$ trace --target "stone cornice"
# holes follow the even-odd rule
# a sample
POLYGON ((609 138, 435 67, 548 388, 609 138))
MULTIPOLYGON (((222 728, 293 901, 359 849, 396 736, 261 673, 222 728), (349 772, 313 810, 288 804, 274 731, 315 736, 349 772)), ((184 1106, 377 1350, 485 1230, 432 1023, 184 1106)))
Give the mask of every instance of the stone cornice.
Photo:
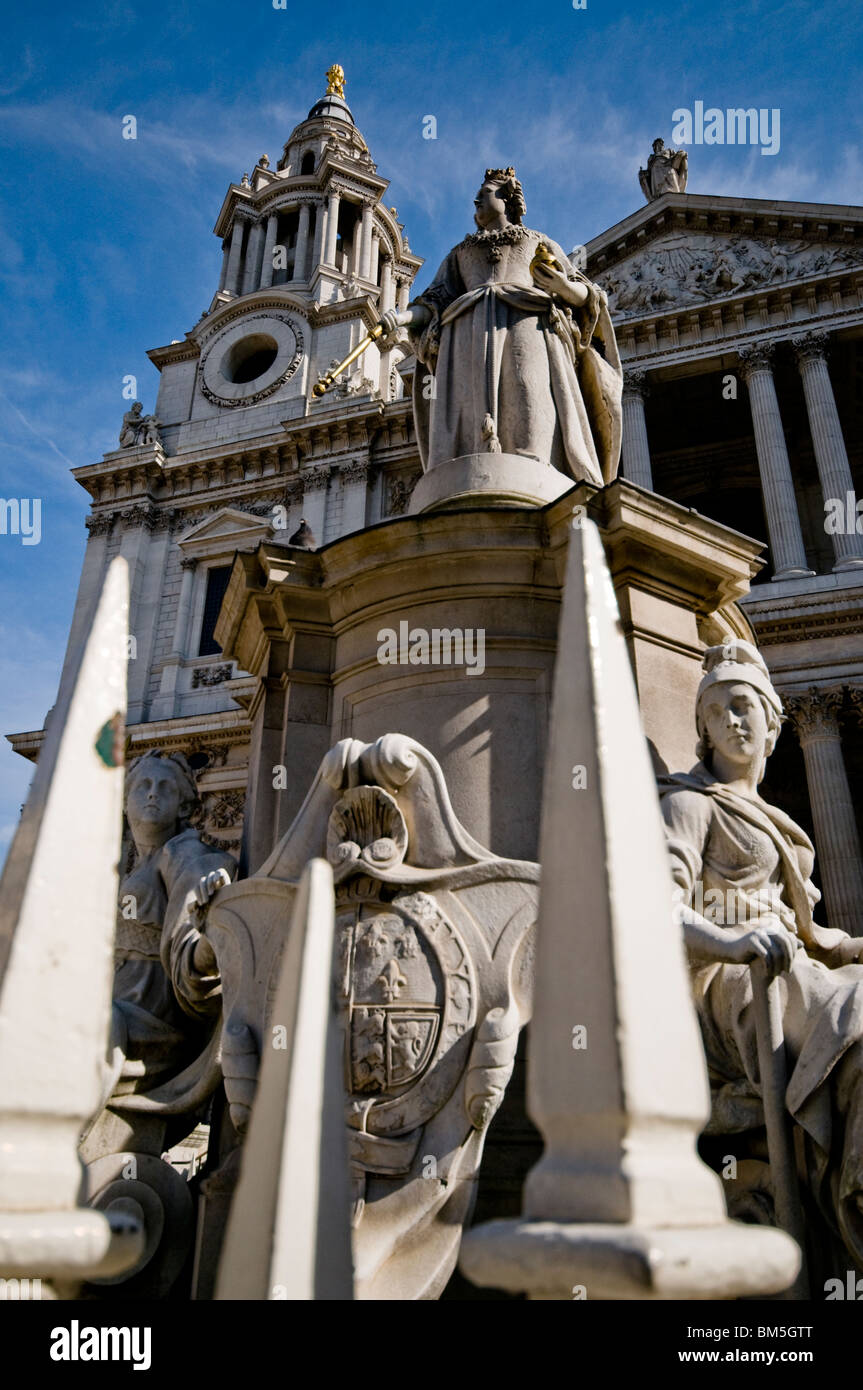
POLYGON ((639 366, 651 371, 737 353, 740 348, 765 338, 776 344, 811 331, 835 334, 842 330, 863 328, 863 275, 862 271, 826 277, 821 283, 828 290, 836 287, 840 280, 851 280, 846 309, 825 308, 822 315, 814 306, 811 316, 790 317, 791 301, 777 292, 768 294, 755 292, 732 301, 682 308, 638 320, 613 321, 624 368, 639 366), (774 306, 781 308, 787 319, 783 324, 775 322, 774 306), (757 314, 760 324, 753 322, 757 314))
POLYGON ((117 508, 145 500, 182 509, 199 508, 204 500, 210 509, 253 502, 262 493, 286 487, 302 463, 321 463, 347 453, 363 455, 378 450, 388 459, 412 457, 415 453, 411 400, 406 398, 388 404, 376 399, 282 422, 282 432, 231 443, 194 449, 167 457, 162 468, 127 459, 125 450, 107 456, 100 462, 73 470, 73 475, 98 506, 117 508))

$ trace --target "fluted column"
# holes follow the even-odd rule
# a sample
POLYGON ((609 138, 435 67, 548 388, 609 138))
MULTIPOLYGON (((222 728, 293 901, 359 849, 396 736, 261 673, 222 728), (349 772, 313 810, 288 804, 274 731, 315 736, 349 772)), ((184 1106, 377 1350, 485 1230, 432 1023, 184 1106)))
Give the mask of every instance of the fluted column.
POLYGON ((247 245, 243 283, 243 294, 249 294, 258 288, 260 271, 260 258, 262 254, 265 229, 264 224, 256 221, 251 227, 247 245))
POLYGON ((277 238, 278 226, 278 214, 274 211, 267 219, 263 258, 260 283, 262 288, 266 288, 272 285, 274 270, 273 256, 277 238))
MULTIPOLYGON (((846 449, 826 359, 827 335, 823 333, 811 333, 791 339, 803 385, 811 435, 825 504, 839 498, 843 516, 852 516, 856 524, 856 498, 846 449)), ((835 556, 834 571, 841 571, 860 567, 863 563, 863 537, 856 532, 856 526, 838 529, 831 536, 835 556)))
POLYGON ((363 206, 361 222, 361 233, 359 271, 360 278, 366 280, 370 279, 372 245, 372 234, 374 222, 373 215, 373 205, 367 201, 363 206))
POLYGON ((316 205, 315 225, 312 263, 312 273, 323 262, 328 218, 325 202, 322 201, 316 205))
POLYGON ((771 366, 773 346, 757 344, 740 350, 741 369, 748 388, 774 574, 774 581, 814 574, 807 566, 794 487, 771 366))
POLYGON ((335 261, 340 201, 340 195, 336 192, 330 192, 328 203, 325 264, 335 266, 335 261))
POLYGON ((622 453, 623 475, 629 481, 652 491, 653 483, 645 414, 644 400, 648 390, 645 371, 630 368, 624 372, 622 404, 622 453))
POLYGON ((388 255, 384 255, 381 276, 381 286, 380 307, 381 313, 385 312, 394 305, 392 269, 392 258, 388 255))
POLYGON ((310 209, 308 204, 303 204, 300 208, 293 274, 293 282, 303 282, 306 278, 305 271, 308 243, 310 209))
POLYGON ((839 719, 844 694, 838 689, 819 690, 813 686, 808 692, 788 696, 783 703, 803 749, 819 864, 824 893, 827 925, 840 928, 854 935, 863 935, 863 862, 856 821, 841 745, 839 719))
POLYGON ((240 282, 242 263, 242 248, 244 228, 244 219, 239 216, 235 216, 232 229, 225 288, 231 293, 237 296, 240 292, 240 282))

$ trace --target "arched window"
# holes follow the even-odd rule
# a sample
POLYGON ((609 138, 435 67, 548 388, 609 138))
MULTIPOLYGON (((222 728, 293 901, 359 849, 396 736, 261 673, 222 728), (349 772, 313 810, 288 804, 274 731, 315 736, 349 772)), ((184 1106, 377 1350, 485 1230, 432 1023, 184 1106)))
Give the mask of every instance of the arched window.
POLYGON ((304 175, 313 174, 315 167, 315 156, 313 152, 308 152, 302 156, 300 168, 300 174, 304 175))

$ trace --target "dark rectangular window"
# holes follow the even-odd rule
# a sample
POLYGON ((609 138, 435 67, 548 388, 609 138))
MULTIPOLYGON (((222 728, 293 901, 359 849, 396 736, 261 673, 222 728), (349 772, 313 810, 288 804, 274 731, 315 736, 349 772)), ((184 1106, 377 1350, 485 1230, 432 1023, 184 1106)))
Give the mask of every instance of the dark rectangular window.
POLYGON ((199 648, 199 655, 203 656, 220 653, 221 649, 214 639, 214 630, 231 572, 231 566, 211 567, 207 572, 207 580, 205 601, 199 648))

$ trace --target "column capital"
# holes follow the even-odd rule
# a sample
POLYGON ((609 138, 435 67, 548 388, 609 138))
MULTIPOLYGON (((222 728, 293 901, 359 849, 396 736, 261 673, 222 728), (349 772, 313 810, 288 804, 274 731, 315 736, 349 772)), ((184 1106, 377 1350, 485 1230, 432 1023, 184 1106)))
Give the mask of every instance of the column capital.
POLYGON ((323 490, 328 486, 330 475, 330 465, 322 465, 305 470, 301 475, 305 492, 323 490))
POLYGON ((623 394, 644 399, 649 393, 650 389, 646 371, 641 368, 624 366, 623 377, 623 394))
POLYGON ((193 571, 197 567, 198 561, 197 557, 183 555, 180 562, 181 569, 193 571))
POLYGON ((846 687, 846 692, 851 709, 854 713, 861 724, 863 724, 863 688, 850 687, 846 687))
POLYGON ((772 366, 774 351, 774 345, 769 342, 757 342, 742 347, 737 351, 743 377, 746 381, 752 373, 760 371, 772 371, 772 366))
POLYGON ((361 481, 367 481, 369 469, 369 460, 355 459, 341 466, 339 470, 339 478, 342 486, 361 481))
POLYGON ((808 691, 791 694, 784 698, 784 708, 801 744, 818 739, 836 739, 840 738, 839 715, 844 703, 844 692, 841 687, 822 689, 812 685, 808 691))
POLYGON ((285 504, 289 506, 301 501, 305 491, 305 485, 302 477, 296 477, 287 483, 284 494, 285 500, 285 504))
POLYGON ((791 344, 799 366, 803 366, 808 361, 825 359, 830 341, 830 335, 825 331, 812 331, 804 334, 796 335, 791 338, 791 344))
POLYGON ((106 513, 92 513, 85 518, 85 525, 91 537, 92 536, 106 535, 111 531, 114 521, 114 512, 108 512, 106 513))

